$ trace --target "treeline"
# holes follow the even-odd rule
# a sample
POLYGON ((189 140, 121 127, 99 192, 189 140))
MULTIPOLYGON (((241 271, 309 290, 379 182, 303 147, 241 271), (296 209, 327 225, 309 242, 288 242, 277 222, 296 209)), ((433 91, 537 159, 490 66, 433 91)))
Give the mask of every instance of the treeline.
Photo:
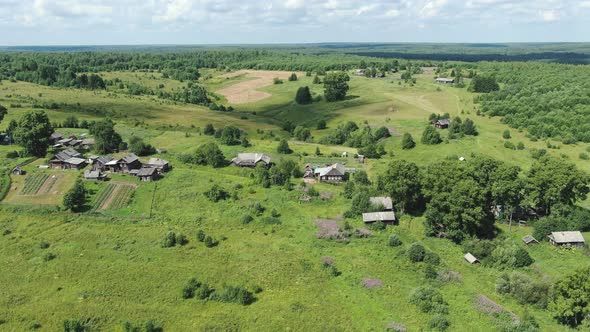
POLYGON ((498 82, 504 85, 502 90, 480 95, 475 101, 479 103, 483 114, 503 117, 503 121, 512 127, 527 129, 532 140, 549 138, 560 139, 565 144, 572 144, 578 142, 590 142, 590 79, 590 67, 554 64, 532 63, 482 63, 479 67, 480 71, 494 76, 498 82))

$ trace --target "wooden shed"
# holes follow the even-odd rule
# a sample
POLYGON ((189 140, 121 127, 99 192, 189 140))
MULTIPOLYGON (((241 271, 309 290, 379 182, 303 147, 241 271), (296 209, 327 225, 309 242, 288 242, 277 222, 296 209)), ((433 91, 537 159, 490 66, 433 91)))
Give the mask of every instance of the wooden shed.
POLYGON ((522 240, 526 245, 535 244, 539 243, 538 242, 532 235, 527 235, 523 237, 522 240))
POLYGON ((476 264, 480 263, 478 259, 470 253, 466 253, 464 256, 465 260, 471 264, 476 264))
POLYGON ((553 232, 548 236, 551 243, 558 246, 568 245, 574 247, 583 247, 585 244, 585 240, 581 232, 577 231, 565 231, 561 232, 553 232))
POLYGON ((364 224, 371 224, 379 221, 384 223, 387 224, 395 225, 397 222, 395 215, 393 211, 387 211, 383 212, 377 212, 363 213, 362 215, 364 224))

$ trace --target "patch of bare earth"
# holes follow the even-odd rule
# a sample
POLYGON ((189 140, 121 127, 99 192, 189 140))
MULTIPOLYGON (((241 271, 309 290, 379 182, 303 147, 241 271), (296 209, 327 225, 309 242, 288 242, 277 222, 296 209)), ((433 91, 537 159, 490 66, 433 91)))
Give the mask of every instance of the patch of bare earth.
MULTIPOLYGON (((235 72, 230 73, 219 76, 221 78, 230 78, 244 75, 251 80, 249 80, 237 83, 214 92, 221 95, 222 95, 232 104, 240 104, 256 102, 273 96, 269 93, 256 90, 271 85, 272 85, 275 77, 286 81, 293 72, 281 71, 267 71, 245 70, 240 70, 235 72)), ((302 73, 295 73, 300 77, 304 74, 302 73)))
POLYGON ((62 176, 61 174, 55 174, 48 177, 41 186, 37 192, 38 196, 40 194, 48 194, 50 193, 52 189, 62 176))
POLYGON ((372 278, 363 278, 362 283, 363 287, 367 288, 368 289, 378 288, 383 286, 383 284, 381 280, 372 278))
POLYGON ((500 314, 504 312, 508 313, 514 321, 518 321, 520 319, 515 314, 507 310, 502 306, 498 304, 483 294, 479 294, 475 300, 475 305, 478 310, 482 312, 487 314, 496 315, 500 314))

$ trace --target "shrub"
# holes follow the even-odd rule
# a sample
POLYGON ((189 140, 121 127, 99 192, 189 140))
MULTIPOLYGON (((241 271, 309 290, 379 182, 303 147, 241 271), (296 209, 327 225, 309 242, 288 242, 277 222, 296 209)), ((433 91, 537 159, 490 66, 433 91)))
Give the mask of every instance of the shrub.
POLYGON ((500 275, 496 282, 495 288, 497 293, 501 294, 510 295, 517 299, 520 304, 531 304, 544 309, 547 305, 549 296, 550 286, 543 282, 538 282, 524 274, 517 272, 512 272, 511 274, 505 273, 500 275))
POLYGON ((253 293, 249 291, 245 288, 241 286, 225 286, 222 292, 214 292, 211 297, 215 300, 222 302, 233 303, 237 303, 243 305, 248 305, 254 302, 256 299, 253 293))
POLYGON ((45 241, 41 241, 39 245, 39 248, 44 249, 46 249, 50 247, 50 244, 49 243, 45 241))
POLYGON ((431 126, 427 126, 424 131, 422 137, 421 141, 423 144, 432 145, 441 144, 442 140, 439 133, 435 128, 431 126))
POLYGON ((57 256, 53 253, 46 253, 43 257, 44 261, 46 261, 47 262, 52 260, 56 258, 57 256))
POLYGON ((420 244, 418 243, 414 243, 410 245, 411 246, 407 249, 406 253, 411 262, 415 262, 414 263, 423 261, 425 256, 426 252, 425 248, 420 244))
POLYGON ((516 268, 527 266, 532 264, 534 261, 530 256, 526 250, 520 247, 514 243, 507 241, 493 250, 491 257, 495 265, 499 267, 516 268))
POLYGON ((156 148, 151 145, 147 143, 146 143, 140 138, 133 136, 132 136, 129 141, 129 148, 131 152, 139 156, 146 156, 151 155, 156 153, 156 148))
POLYGON ((77 319, 68 319, 63 321, 64 332, 84 332, 89 331, 91 330, 87 323, 85 323, 77 319))
POLYGON ((503 132, 502 137, 505 139, 510 139, 511 137, 511 135, 510 130, 507 129, 503 132))
POLYGON ((444 300, 440 291, 431 286, 423 286, 414 290, 410 295, 409 302, 412 304, 417 305, 422 312, 427 313, 435 313, 444 314, 448 313, 448 304, 444 300))
POLYGON ((201 300, 205 300, 205 299, 209 298, 213 291, 213 289, 207 284, 201 284, 199 288, 197 288, 194 292, 194 297, 201 300))
POLYGON ((435 267, 432 265, 428 264, 425 268, 424 273, 425 278, 428 279, 432 280, 437 279, 438 275, 438 274, 435 267))
POLYGON ((290 154, 293 152, 290 148, 287 140, 285 139, 281 139, 277 148, 277 152, 281 154, 290 154))
POLYGON ((212 248, 218 245, 219 243, 219 242, 215 240, 210 236, 206 236, 204 243, 207 248, 212 248))
POLYGON ((392 247, 397 247, 402 245, 402 242, 398 235, 394 234, 394 235, 389 236, 388 241, 388 245, 392 247))
POLYGON ((256 201, 256 202, 251 203, 249 207, 249 210, 253 215, 258 216, 262 215, 264 213, 265 209, 261 204, 261 203, 256 201))
POLYGON ((175 239, 176 245, 178 245, 182 246, 188 243, 188 238, 187 240, 186 236, 181 233, 177 233, 179 234, 176 234, 175 239))
POLYGON ((402 149, 410 149, 414 148, 416 144, 414 141, 412 136, 408 133, 404 133, 402 140, 402 149))
POLYGON ((523 142, 518 142, 517 147, 518 150, 524 150, 525 148, 525 146, 523 142))
POLYGON ((203 230, 199 230, 197 233, 197 238, 199 242, 204 242, 206 236, 203 230))
POLYGON ((449 328, 450 324, 449 320, 447 318, 442 315, 439 314, 434 316, 428 321, 428 327, 433 330, 436 331, 445 331, 449 328))
POLYGON ((298 104, 302 105, 311 104, 313 100, 312 99, 311 93, 309 87, 305 86, 306 87, 301 87, 297 90, 295 98, 295 102, 298 104))
POLYGON ((277 210, 273 208, 271 211, 271 216, 275 218, 277 218, 281 216, 281 215, 277 210))
POLYGON ((283 84, 283 80, 282 80, 278 78, 274 78, 273 80, 273 84, 277 85, 279 84, 283 84))
POLYGON ((532 158, 537 159, 539 159, 547 154, 547 150, 543 149, 531 149, 531 154, 532 158))
POLYGON ((378 222, 375 222, 370 225, 369 226, 370 229, 376 231, 380 231, 385 230, 387 225, 384 223, 380 221, 376 221, 378 222))
POLYGON ((204 192, 204 194, 210 201, 214 202, 218 202, 218 201, 227 199, 229 197, 229 193, 226 191, 220 186, 216 184, 214 184, 208 191, 204 192))
POLYGON ((241 220, 242 224, 248 224, 254 220, 254 218, 248 214, 247 214, 243 216, 241 220))
POLYGON ((168 231, 163 241, 162 246, 162 247, 167 248, 174 247, 176 244, 176 235, 174 232, 170 231, 168 231))
POLYGON ((434 265, 435 266, 440 264, 440 257, 438 254, 430 252, 426 252, 423 260, 424 262, 430 265, 434 265))
POLYGON ((327 128, 327 124, 325 120, 321 119, 323 120, 318 121, 316 128, 316 129, 321 130, 325 129, 327 128))
POLYGON ((210 136, 213 136, 215 133, 215 129, 213 125, 209 123, 210 124, 207 124, 203 130, 203 134, 210 136))
POLYGON ((182 295, 183 299, 187 299, 195 297, 194 296, 195 290, 199 288, 202 284, 194 278, 191 278, 184 287, 182 293, 182 295))
POLYGON ((512 142, 508 141, 507 141, 505 142, 504 143, 504 147, 508 149, 515 150, 516 148, 516 147, 512 142))
POLYGON ((590 158, 588 154, 584 152, 582 152, 579 154, 579 158, 583 160, 589 160, 590 158))
POLYGON ((379 127, 373 134, 374 139, 377 140, 384 138, 392 137, 391 136, 391 134, 388 128, 383 126, 384 127, 379 127))
POLYGON ((288 81, 297 81, 298 79, 297 75, 294 73, 293 73, 289 76, 288 81))

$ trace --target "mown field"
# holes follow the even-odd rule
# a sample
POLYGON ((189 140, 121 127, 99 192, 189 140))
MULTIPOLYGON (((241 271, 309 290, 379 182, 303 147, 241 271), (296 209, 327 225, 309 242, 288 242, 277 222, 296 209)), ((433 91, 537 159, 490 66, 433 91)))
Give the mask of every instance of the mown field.
MULTIPOLYGON (((530 312, 544 331, 567 330, 545 310, 521 305, 513 298, 495 293, 495 281, 503 271, 489 267, 468 265, 463 259, 463 249, 447 240, 424 237, 423 217, 401 216, 401 225, 374 232, 368 238, 351 238, 349 243, 317 238, 316 219, 332 219, 343 225, 342 216, 351 203, 340 195, 343 186, 320 184, 314 186, 321 193, 331 193, 331 198, 300 205, 299 178, 291 192, 275 186, 266 190, 252 181, 250 170, 188 165, 179 161, 178 156, 215 139, 200 132, 208 122, 218 128, 232 123, 248 133, 252 147, 220 146, 228 160, 241 151, 264 152, 276 159, 286 157, 275 152, 278 142, 263 135, 261 129, 286 138, 279 125, 286 120, 312 128, 313 142, 288 142, 295 153, 289 156, 300 164, 336 161, 367 170, 372 181, 391 159, 406 159, 422 166, 450 156, 470 158, 472 153, 481 153, 526 169, 532 165, 531 148, 546 148, 547 142, 527 140, 523 131, 511 130, 511 142, 524 142, 525 150, 505 149, 502 132, 509 128, 498 119, 476 115, 473 94, 462 89, 434 84, 432 75, 418 75, 414 86, 401 82, 396 75, 378 79, 351 76, 349 99, 335 103, 320 102, 302 106, 292 101, 298 87, 309 85, 313 94, 323 94, 322 86, 312 84, 312 77, 300 76, 298 81, 261 88, 272 96, 254 103, 236 105, 234 112, 216 112, 199 106, 179 104, 152 96, 131 96, 112 88, 100 92, 45 87, 29 83, 3 81, 0 87, 0 105, 14 104, 0 128, 38 103, 57 103, 62 106, 47 111, 52 121, 61 121, 73 113, 80 119, 113 118, 124 140, 136 135, 164 151, 174 168, 159 181, 147 184, 119 175, 104 183, 88 183, 90 212, 74 214, 59 209, 64 192, 72 186, 78 172, 36 170, 42 159, 27 166, 27 176, 11 176, 12 188, 0 207, 0 266, 11 267, 0 275, 0 330, 25 330, 39 325, 40 330, 61 330, 65 319, 86 321, 97 330, 123 331, 124 323, 142 324, 152 319, 166 331, 200 330, 204 331, 275 330, 307 331, 380 331, 393 322, 403 323, 411 331, 425 330, 431 315, 422 313, 407 300, 412 290, 430 282, 424 278, 424 263, 411 264, 402 251, 417 240, 441 257, 441 270, 458 272, 462 281, 439 284, 449 307, 450 331, 480 331, 499 330, 497 319, 476 309, 475 298, 482 293, 518 316, 530 312), (353 158, 354 148, 318 144, 318 140, 341 123, 349 121, 390 128, 393 136, 384 141, 388 156, 359 165, 353 158), (430 113, 446 113, 474 119, 480 134, 430 146, 418 142, 430 113), (228 285, 262 289, 251 306, 182 298, 182 287, 193 277, 216 288, 228 285), (237 197, 213 204, 202 193, 217 183, 237 197), (188 244, 164 249, 162 243, 168 231, 185 234, 188 244), (39 192, 42 177, 46 181, 54 173, 62 176, 52 186, 61 188, 51 196, 39 192), (255 201, 265 207, 263 214, 245 225, 241 218, 255 201), (419 144, 413 150, 400 149, 401 134, 409 131, 419 144), (322 256, 331 256, 341 275, 334 276, 321 266, 322 256), (200 229, 220 242, 210 249, 196 238, 200 229), (369 290, 361 285, 364 278, 379 279, 384 286, 369 290), (387 245, 389 235, 398 234, 404 245, 394 248, 387 245), (314 129, 319 119, 327 120, 327 130, 314 129), (348 158, 329 157, 346 151, 352 155, 348 158), (273 208, 281 215, 269 222, 273 208), (317 147, 324 155, 321 159, 313 156, 317 147)), ((544 243, 526 248, 536 263, 520 271, 552 282, 577 267, 588 266, 590 259, 581 250, 563 251, 544 243)), ((104 76, 171 90, 183 85, 154 73, 109 72, 104 76)), ((589 145, 580 143, 547 150, 550 155, 566 158, 585 171, 590 171, 590 163, 578 157, 589 145)), ((214 78, 226 72, 207 71, 201 81, 211 92, 246 80, 242 77, 227 79, 214 78)), ((499 225, 504 234, 522 246, 521 237, 532 232, 531 228, 499 225)), ((1 163, 18 163, 3 156, 14 147, 0 146, 1 163)), ((361 219, 348 220, 354 228, 363 227, 361 219)))

